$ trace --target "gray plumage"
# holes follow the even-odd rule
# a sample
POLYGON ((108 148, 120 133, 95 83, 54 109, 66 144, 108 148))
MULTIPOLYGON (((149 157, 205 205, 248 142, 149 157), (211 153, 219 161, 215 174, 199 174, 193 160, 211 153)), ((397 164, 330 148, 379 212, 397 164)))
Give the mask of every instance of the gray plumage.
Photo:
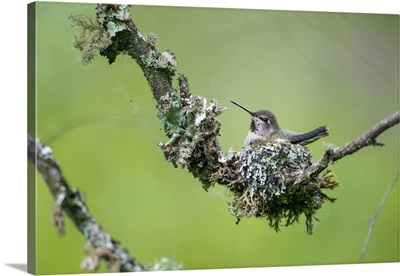
POLYGON ((321 138, 330 135, 326 126, 321 126, 311 131, 304 133, 299 133, 291 131, 283 130, 280 127, 276 117, 271 111, 267 110, 261 110, 254 112, 251 111, 239 104, 233 101, 230 101, 234 104, 238 106, 248 112, 251 116, 251 123, 250 128, 245 140, 245 145, 250 146, 256 144, 261 144, 269 142, 288 142, 294 144, 306 145, 315 141, 321 138))

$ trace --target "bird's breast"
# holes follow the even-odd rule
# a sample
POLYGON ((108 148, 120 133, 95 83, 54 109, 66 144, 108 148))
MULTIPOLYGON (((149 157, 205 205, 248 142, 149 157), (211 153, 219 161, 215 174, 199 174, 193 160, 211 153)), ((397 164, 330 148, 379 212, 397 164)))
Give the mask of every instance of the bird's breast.
POLYGON ((246 135, 245 144, 247 146, 249 146, 256 143, 266 142, 266 138, 265 137, 258 134, 254 132, 250 131, 249 130, 247 137, 246 135))

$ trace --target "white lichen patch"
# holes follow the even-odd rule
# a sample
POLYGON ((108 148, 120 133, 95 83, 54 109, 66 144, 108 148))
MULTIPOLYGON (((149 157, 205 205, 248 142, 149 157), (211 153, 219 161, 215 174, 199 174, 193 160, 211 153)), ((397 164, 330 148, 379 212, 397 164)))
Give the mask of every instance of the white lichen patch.
POLYGON ((300 215, 304 214, 306 217, 307 233, 311 234, 313 229, 312 218, 315 213, 326 199, 332 202, 335 201, 323 193, 321 189, 334 189, 338 184, 331 174, 326 174, 321 177, 318 176, 312 177, 303 182, 294 184, 295 176, 297 172, 305 170, 312 165, 312 157, 308 149, 300 145, 295 145, 288 143, 266 143, 268 144, 244 148, 240 153, 239 158, 237 162, 238 170, 244 180, 243 184, 244 188, 241 192, 236 194, 230 205, 229 209, 238 219, 252 216, 266 218, 269 222, 271 227, 278 231, 282 225, 287 226, 292 224, 298 220, 300 215))
POLYGON ((176 58, 174 54, 167 52, 169 51, 163 51, 165 52, 161 52, 156 64, 158 68, 166 68, 172 66, 172 67, 176 67, 178 64, 176 58))

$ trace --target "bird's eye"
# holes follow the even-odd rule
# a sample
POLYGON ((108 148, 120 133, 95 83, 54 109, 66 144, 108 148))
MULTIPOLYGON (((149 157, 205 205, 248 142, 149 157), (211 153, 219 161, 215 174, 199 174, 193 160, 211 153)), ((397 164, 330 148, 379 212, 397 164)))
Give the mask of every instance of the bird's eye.
POLYGON ((269 122, 267 121, 269 121, 267 117, 260 117, 261 120, 267 123, 269 122))

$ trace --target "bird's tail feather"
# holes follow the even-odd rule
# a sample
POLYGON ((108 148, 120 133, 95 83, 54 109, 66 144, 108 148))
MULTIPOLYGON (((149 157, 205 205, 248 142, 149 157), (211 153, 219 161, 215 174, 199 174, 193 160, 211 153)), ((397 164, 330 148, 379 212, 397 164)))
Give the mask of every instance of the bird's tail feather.
POLYGON ((290 143, 295 144, 306 145, 315 141, 321 138, 330 135, 326 126, 321 126, 309 132, 292 136, 289 140, 290 143))

